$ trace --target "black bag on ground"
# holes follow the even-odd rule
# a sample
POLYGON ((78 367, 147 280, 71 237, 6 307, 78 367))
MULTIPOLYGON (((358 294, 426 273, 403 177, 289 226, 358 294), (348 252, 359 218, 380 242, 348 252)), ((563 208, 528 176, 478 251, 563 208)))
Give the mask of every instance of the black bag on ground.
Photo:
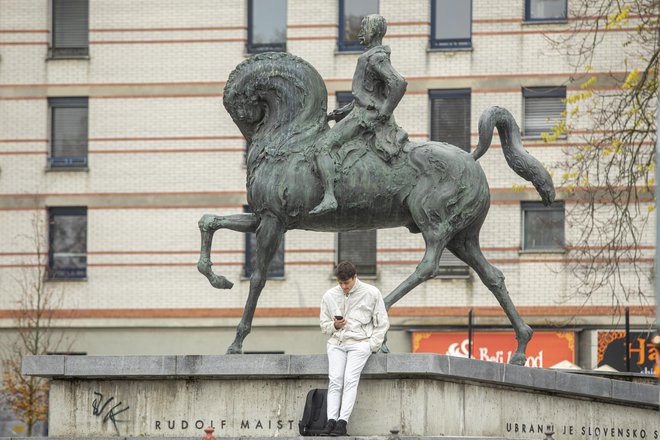
POLYGON ((307 395, 302 419, 299 423, 299 431, 302 436, 319 436, 323 431, 327 422, 327 389, 311 389, 307 395))

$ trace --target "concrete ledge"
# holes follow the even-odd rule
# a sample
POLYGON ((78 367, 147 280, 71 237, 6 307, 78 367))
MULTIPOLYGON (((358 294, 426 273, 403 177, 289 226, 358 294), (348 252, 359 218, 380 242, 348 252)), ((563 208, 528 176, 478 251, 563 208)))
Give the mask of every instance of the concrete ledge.
MULTIPOLYGON (((24 358, 22 369, 24 374, 63 380, 72 379, 162 379, 166 378, 187 379, 203 378, 212 379, 280 378, 285 379, 309 378, 326 379, 328 369, 326 355, 220 355, 216 356, 37 356, 24 358)), ((660 408, 660 386, 626 382, 610 379, 544 369, 537 369, 434 354, 402 354, 375 354, 368 360, 362 378, 423 378, 487 384, 505 387, 619 403, 630 406, 660 408)))
MULTIPOLYGON (((467 436, 463 437, 441 436, 400 436, 399 440, 504 440, 504 437, 481 437, 467 436)), ((168 440, 199 440, 206 434, 200 429, 201 435, 193 437, 156 437, 152 436, 146 437, 93 437, 93 440, 143 440, 146 438, 168 440)), ((356 440, 388 440, 389 436, 346 436, 341 439, 356 440)), ((308 440, 313 437, 305 437, 301 436, 291 437, 284 436, 278 438, 282 440, 308 440)), ((91 437, 56 437, 57 440, 89 440, 91 437)), ((26 440, 26 437, 0 437, 0 440, 26 440)), ((222 437, 222 440, 245 440, 245 437, 222 437)), ((53 440, 53 437, 30 437, 31 440, 53 440)), ((250 440, 272 440, 273 437, 250 437, 250 440)))

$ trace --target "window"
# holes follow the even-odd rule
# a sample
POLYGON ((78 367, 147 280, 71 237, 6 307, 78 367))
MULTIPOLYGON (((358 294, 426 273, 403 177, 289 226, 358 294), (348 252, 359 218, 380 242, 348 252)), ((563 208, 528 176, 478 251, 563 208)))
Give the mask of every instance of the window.
POLYGON ((50 57, 74 57, 87 56, 89 53, 89 0, 52 0, 52 26, 51 49, 50 57))
POLYGON ((432 0, 431 3, 431 36, 430 47, 435 48, 449 49, 458 48, 467 48, 471 47, 471 32, 472 10, 471 0, 432 0))
POLYGON ((528 137, 540 137, 542 133, 548 132, 561 121, 565 121, 565 113, 566 107, 565 103, 566 93, 565 87, 552 87, 550 88, 541 87, 537 88, 527 88, 523 89, 524 104, 524 135, 528 137))
POLYGON ((378 0, 339 0, 339 30, 338 47, 340 51, 354 51, 363 49, 359 42, 358 37, 361 27, 362 20, 365 16, 378 13, 378 0))
POLYGON ((49 209, 49 253, 48 270, 50 279, 77 279, 86 277, 87 257, 86 251, 87 239, 87 207, 59 207, 49 209))
POLYGON ((540 202, 522 202, 521 206, 523 218, 523 250, 563 250, 565 245, 564 232, 564 225, 565 211, 563 202, 555 202, 551 206, 547 207, 540 202))
POLYGON ((369 276, 375 276, 377 273, 376 253, 377 237, 377 230, 342 232, 338 233, 338 254, 337 256, 338 262, 349 261, 355 265, 358 275, 369 276))
POLYGON ((453 89, 449 90, 431 90, 429 94, 431 102, 431 140, 445 142, 456 146, 466 151, 470 152, 471 130, 470 124, 471 114, 471 93, 470 89, 453 89))
POLYGON ((287 0, 248 0, 248 53, 256 53, 272 51, 282 52, 286 51, 287 4, 287 0))
POLYGON ((337 91, 336 94, 336 108, 341 108, 349 104, 353 101, 353 97, 352 92, 344 91, 337 91))
POLYGON ((525 7, 525 21, 563 21, 567 19, 567 0, 526 0, 525 7))
POLYGON ((51 122, 51 142, 49 164, 51 168, 64 167, 86 167, 88 154, 88 98, 48 98, 51 122))
MULTIPOLYGON (((256 262, 256 233, 245 233, 245 251, 244 276, 249 278, 252 275, 254 266, 256 262)), ((280 278, 284 277, 284 236, 273 259, 270 264, 267 274, 267 278, 280 278)), ((244 208, 244 212, 248 213, 252 211, 247 204, 244 208)))
POLYGON ((461 278, 469 276, 469 266, 453 254, 450 250, 445 248, 441 256, 439 267, 439 272, 437 277, 442 278, 461 278))

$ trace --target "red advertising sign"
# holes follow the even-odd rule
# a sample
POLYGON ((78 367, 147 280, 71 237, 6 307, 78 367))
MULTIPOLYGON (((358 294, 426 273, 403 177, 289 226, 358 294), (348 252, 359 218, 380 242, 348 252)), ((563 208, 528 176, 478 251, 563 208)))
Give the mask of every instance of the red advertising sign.
MULTIPOLYGON (((526 350, 527 358, 526 366, 530 367, 547 368, 553 367, 563 361, 575 363, 575 332, 535 332, 526 350)), ((412 351, 416 353, 435 353, 468 358, 468 339, 467 332, 412 332, 412 351)), ((473 332, 473 339, 472 358, 479 360, 504 363, 508 362, 514 352, 517 345, 514 332, 494 332, 473 332)))

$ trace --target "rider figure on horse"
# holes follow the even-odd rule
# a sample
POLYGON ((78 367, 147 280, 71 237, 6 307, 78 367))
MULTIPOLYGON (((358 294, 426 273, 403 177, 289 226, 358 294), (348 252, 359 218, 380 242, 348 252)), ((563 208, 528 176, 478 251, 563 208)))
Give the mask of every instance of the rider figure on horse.
POLYGON ((334 192, 335 180, 339 164, 334 158, 336 152, 342 145, 359 136, 369 137, 373 138, 377 154, 387 162, 399 153, 403 144, 407 141, 407 135, 394 121, 392 113, 404 95, 408 83, 392 66, 390 60, 390 48, 381 44, 387 29, 386 20, 380 14, 367 15, 362 21, 358 41, 368 49, 359 56, 352 83, 352 92, 354 99, 351 103, 328 114, 327 119, 337 121, 333 128, 324 132, 315 147, 315 157, 316 165, 324 190, 323 200, 310 211, 310 215, 319 215, 337 210, 337 202, 334 192))

